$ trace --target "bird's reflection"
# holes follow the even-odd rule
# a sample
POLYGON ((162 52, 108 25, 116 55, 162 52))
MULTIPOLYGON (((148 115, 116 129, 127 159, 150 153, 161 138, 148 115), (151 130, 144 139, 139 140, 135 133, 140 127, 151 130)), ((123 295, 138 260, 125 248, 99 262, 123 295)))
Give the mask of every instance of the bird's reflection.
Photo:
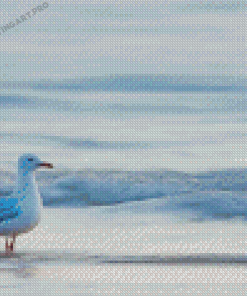
POLYGON ((27 267, 26 265, 26 267, 22 267, 18 268, 15 270, 13 270, 14 277, 15 275, 16 277, 25 279, 26 278, 32 278, 37 277, 40 272, 39 273, 40 269, 40 268, 35 267, 31 266, 27 267))
POLYGON ((24 258, 12 256, 0 256, 0 274, 2 273, 6 273, 14 275, 15 277, 22 278, 31 278, 36 276, 39 272, 40 268, 36 266, 35 262, 31 262, 31 261, 24 258))
POLYGON ((35 278, 44 276, 44 267, 52 267, 68 265, 76 265, 91 264, 95 265, 110 264, 114 265, 117 264, 124 264, 161 265, 165 266, 174 265, 178 266, 191 265, 199 265, 236 264, 247 265, 247 256, 243 254, 215 254, 211 253, 205 254, 193 254, 187 255, 183 254, 171 255, 144 255, 136 256, 114 255, 94 254, 91 255, 87 253, 71 253, 67 252, 61 253, 53 251, 49 252, 44 251, 44 252, 31 253, 27 252, 20 253, 16 253, 9 255, 0 252, 0 274, 4 272, 11 273, 16 277, 25 279, 26 278, 35 278))

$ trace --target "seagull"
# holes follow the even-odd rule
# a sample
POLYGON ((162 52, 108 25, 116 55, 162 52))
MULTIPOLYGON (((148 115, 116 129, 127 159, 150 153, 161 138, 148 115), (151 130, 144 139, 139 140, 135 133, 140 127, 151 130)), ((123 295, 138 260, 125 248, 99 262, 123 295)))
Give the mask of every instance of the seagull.
POLYGON ((18 162, 18 178, 16 186, 11 196, 4 198, 0 198, 0 235, 6 237, 5 246, 5 250, 6 254, 13 253, 17 235, 28 232, 38 225, 41 217, 42 202, 41 201, 37 185, 35 179, 35 170, 39 168, 53 168, 53 164, 41 161, 36 155, 30 154, 25 154, 20 156, 18 162), (9 239, 12 240, 9 244, 9 239))

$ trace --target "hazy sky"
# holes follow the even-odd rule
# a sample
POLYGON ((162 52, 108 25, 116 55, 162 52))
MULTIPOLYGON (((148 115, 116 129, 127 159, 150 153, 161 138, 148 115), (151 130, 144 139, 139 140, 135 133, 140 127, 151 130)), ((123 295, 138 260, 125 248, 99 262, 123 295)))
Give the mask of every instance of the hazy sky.
MULTIPOLYGON (((221 1, 217 4, 213 1, 103 1, 69 1, 47 0, 48 7, 17 26, 1 34, 0 38, 1 42, 0 80, 24 80, 44 78, 73 78, 90 75, 127 74, 158 74, 221 75, 246 76, 246 23, 247 1, 221 1)), ((23 2, 11 1, 5 2, 1 5, 0 16, 0 26, 16 21, 16 19, 46 1, 28 1, 23 2)))

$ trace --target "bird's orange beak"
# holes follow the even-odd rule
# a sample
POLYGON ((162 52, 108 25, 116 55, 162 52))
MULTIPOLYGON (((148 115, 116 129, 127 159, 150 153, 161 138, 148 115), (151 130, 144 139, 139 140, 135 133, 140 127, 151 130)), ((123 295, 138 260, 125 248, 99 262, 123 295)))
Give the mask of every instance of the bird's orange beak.
POLYGON ((39 164, 39 166, 48 168, 52 169, 53 168, 53 164, 45 162, 43 162, 39 164))

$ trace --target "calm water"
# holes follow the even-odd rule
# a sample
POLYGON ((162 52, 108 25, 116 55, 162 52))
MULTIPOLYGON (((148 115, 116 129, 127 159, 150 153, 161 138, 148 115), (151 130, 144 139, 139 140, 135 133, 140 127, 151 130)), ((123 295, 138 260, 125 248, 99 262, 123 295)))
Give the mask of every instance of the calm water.
POLYGON ((85 169, 83 168, 104 169, 137 170, 170 169, 178 171, 196 171, 226 168, 244 168, 246 164, 245 147, 246 143, 245 123, 246 125, 245 91, 232 92, 178 92, 146 93, 141 91, 133 92, 91 92, 64 90, 6 89, 2 88, 1 93, 0 126, 1 148, 1 163, 5 166, 14 168, 19 154, 26 151, 32 151, 53 162, 57 168, 85 169))

